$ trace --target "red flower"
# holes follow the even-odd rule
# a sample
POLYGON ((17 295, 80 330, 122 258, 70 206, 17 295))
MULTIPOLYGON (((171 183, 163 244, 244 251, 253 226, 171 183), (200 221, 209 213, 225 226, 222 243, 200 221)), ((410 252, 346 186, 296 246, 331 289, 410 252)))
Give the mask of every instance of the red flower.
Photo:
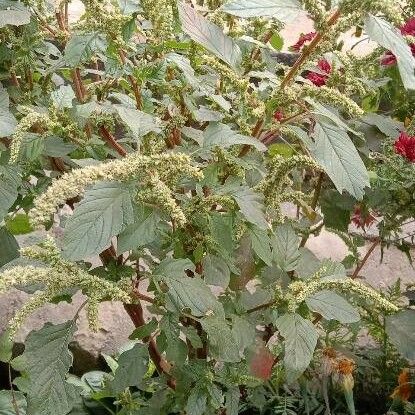
POLYGON ((362 209, 360 205, 359 204, 354 207, 354 211, 351 218, 351 222, 359 228, 363 229, 370 227, 372 224, 376 219, 374 215, 369 211, 367 209, 363 210, 362 209))
MULTIPOLYGON (((405 36, 406 35, 415 36, 415 18, 411 18, 400 28, 401 34, 405 36)), ((381 59, 381 65, 386 66, 394 65, 397 61, 396 57, 391 51, 387 51, 381 59)), ((408 44, 409 45, 411 49, 412 55, 415 56, 415 43, 408 44)))
POLYGON ((284 114, 282 110, 281 109, 277 109, 275 113, 274 114, 274 119, 279 122, 283 119, 284 119, 284 114))
POLYGON ((332 68, 331 67, 330 63, 325 59, 320 59, 318 62, 317 66, 323 73, 312 72, 312 71, 308 73, 307 78, 309 80, 315 85, 320 87, 321 86, 325 85, 332 68))
POLYGON ((402 35, 406 35, 415 36, 415 18, 410 18, 400 29, 402 35))
POLYGON ((415 163, 415 136, 410 136, 405 132, 401 132, 399 136, 396 140, 394 144, 394 148, 396 153, 406 158, 409 162, 415 163))
POLYGON ((293 45, 292 45, 290 49, 293 51, 298 52, 302 49, 305 44, 305 43, 310 41, 315 37, 316 33, 317 32, 309 32, 311 33, 301 34, 297 42, 293 45))

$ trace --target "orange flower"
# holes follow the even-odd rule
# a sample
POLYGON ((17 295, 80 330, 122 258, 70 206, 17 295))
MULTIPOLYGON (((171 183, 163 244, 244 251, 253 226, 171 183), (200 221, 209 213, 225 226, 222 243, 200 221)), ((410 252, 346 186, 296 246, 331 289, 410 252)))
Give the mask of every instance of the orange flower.
POLYGON ((391 399, 396 399, 404 401, 408 401, 412 394, 412 388, 410 383, 410 372, 408 368, 404 368, 401 372, 398 377, 398 385, 395 389, 391 395, 391 399))

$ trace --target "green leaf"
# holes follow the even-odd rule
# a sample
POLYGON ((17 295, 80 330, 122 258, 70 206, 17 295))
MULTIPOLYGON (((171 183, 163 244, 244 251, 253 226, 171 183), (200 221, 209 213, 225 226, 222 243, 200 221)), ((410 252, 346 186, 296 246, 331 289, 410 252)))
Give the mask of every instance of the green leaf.
POLYGON ((211 122, 205 130, 203 134, 204 140, 203 146, 209 148, 217 146, 224 148, 228 148, 234 145, 242 145, 240 144, 249 145, 254 147, 260 151, 266 151, 267 147, 257 139, 252 137, 242 135, 235 132, 227 125, 221 123, 211 122))
POLYGON ((344 324, 353 323, 360 320, 360 316, 357 310, 348 302, 344 298, 333 292, 327 290, 323 290, 308 297, 305 301, 310 310, 318 313, 327 320, 336 320, 344 324))
POLYGON ((61 110, 65 108, 72 108, 73 104, 72 103, 73 99, 75 99, 75 94, 71 86, 69 85, 61 85, 59 88, 51 93, 51 98, 53 103, 56 108, 61 110))
POLYGON ((190 270, 194 271, 194 265, 190 260, 184 259, 175 260, 173 259, 165 259, 152 273, 162 279, 169 289, 167 294, 171 303, 169 308, 173 311, 180 311, 189 308, 194 316, 202 316, 209 312, 213 312, 219 315, 223 315, 223 308, 204 281, 196 275, 192 278, 187 276, 184 270, 190 270))
POLYGON ((293 21, 297 16, 301 10, 301 5, 299 1, 295 0, 229 0, 222 8, 223 11, 232 15, 243 18, 258 17, 269 17, 274 18, 282 22, 287 23, 293 21))
POLYGON ((30 333, 26 340, 24 353, 12 361, 13 368, 24 373, 27 380, 27 387, 28 413, 35 415, 65 415, 70 411, 77 396, 76 387, 66 382, 66 376, 72 363, 72 354, 67 350, 76 328, 75 320, 72 320, 58 325, 47 324, 41 329, 30 333))
POLYGON ((54 157, 62 157, 67 155, 77 149, 77 146, 69 142, 65 142, 61 137, 51 136, 44 140, 43 154, 47 156, 54 157))
POLYGON ((14 235, 21 235, 29 233, 34 231, 34 230, 30 223, 29 218, 27 214, 22 213, 20 214, 16 214, 16 215, 12 217, 8 217, 6 220, 6 227, 11 234, 14 235))
POLYGON ((222 258, 212 254, 207 254, 204 258, 202 263, 203 267, 204 279, 207 284, 212 285, 219 286, 225 288, 229 285, 230 279, 230 270, 225 260, 222 258))
POLYGON ((237 340, 237 344, 239 345, 241 350, 243 350, 250 346, 254 343, 256 334, 255 333, 255 326, 242 317, 236 315, 232 317, 232 331, 234 336, 237 340))
POLYGON ((7 137, 13 134, 15 131, 17 124, 16 118, 14 116, 9 110, 9 96, 7 91, 4 87, 0 85, 0 138, 7 137))
POLYGON ((207 408, 207 395, 205 389, 200 385, 195 386, 190 393, 186 406, 186 415, 204 415, 207 408))
POLYGON ((144 208, 140 210, 133 223, 125 228, 118 236, 117 252, 120 254, 130 250, 135 250, 153 242, 157 237, 157 226, 160 221, 160 218, 158 214, 152 210, 144 208))
POLYGON ((232 363, 239 362, 241 359, 239 355, 240 346, 238 338, 228 325, 225 319, 214 316, 209 316, 200 320, 203 329, 207 334, 209 345, 209 355, 213 358, 219 361, 232 363))
POLYGON ((240 48, 233 40, 233 39, 225 35, 220 27, 212 23, 199 14, 193 7, 181 1, 178 6, 180 19, 182 24, 182 30, 189 35, 191 39, 203 46, 222 60, 234 68, 238 67, 240 65, 242 58, 242 54, 240 48))
POLYGON ((145 135, 150 132, 161 133, 160 122, 156 117, 151 115, 133 108, 129 108, 118 104, 114 106, 118 114, 121 119, 128 127, 131 131, 135 139, 139 141, 145 135))
MULTIPOLYGON (((10 338, 10 335, 9 330, 4 330, 0 335, 0 362, 5 362, 5 363, 9 362, 12 358, 13 350, 13 342, 10 338)), ((1 415, 1 410, 0 413, 1 415)))
POLYGON ((124 226, 133 222, 133 209, 129 189, 127 185, 115 182, 100 182, 86 192, 84 198, 75 209, 73 214, 68 220, 65 227, 63 242, 64 242, 63 255, 67 258, 73 260, 79 260, 89 256, 98 254, 108 247, 112 237, 120 233, 124 226))
POLYGON ((263 196, 257 193, 251 189, 244 186, 242 186, 231 192, 231 195, 235 200, 239 207, 241 212, 245 217, 247 221, 255 225, 260 229, 268 229, 269 227, 268 223, 266 220, 264 212, 265 208, 263 204, 263 196))
POLYGON ((122 393, 127 387, 134 386, 139 386, 142 382, 142 380, 147 371, 149 359, 148 350, 146 346, 142 344, 135 344, 134 347, 122 353, 118 361, 118 367, 115 372, 113 381, 111 383, 111 389, 116 393, 122 393))
POLYGON ((313 134, 314 142, 310 149, 314 157, 323 167, 340 193, 344 190, 348 191, 351 195, 358 199, 362 199, 365 188, 370 186, 368 172, 353 143, 345 130, 321 118, 316 124, 313 134))
POLYGON ((9 166, 0 166, 0 221, 2 220, 16 200, 18 196, 18 188, 21 182, 19 171, 15 167, 9 166))
POLYGON ((139 0, 118 0, 118 5, 120 10, 123 14, 127 15, 135 13, 142 11, 139 0))
POLYGON ((107 43, 104 36, 100 33, 94 32, 95 33, 77 34, 72 36, 66 45, 64 53, 64 59, 67 65, 71 67, 75 67, 90 60, 94 54, 101 52, 102 53, 106 51, 107 43))
POLYGON ((396 57, 398 66, 402 81, 406 89, 415 89, 415 60, 412 54, 411 49, 406 40, 399 31, 388 22, 381 18, 369 14, 365 19, 365 29, 371 40, 377 43, 386 49, 390 50, 396 57))
MULTIPOLYGON (((11 391, 7 390, 0 390, 0 415, 16 415, 16 411, 13 404, 13 395, 11 391)), ((18 391, 15 391, 14 394, 16 401, 19 413, 19 415, 27 415, 27 403, 24 394, 18 391)))
POLYGON ((284 224, 276 227, 274 232, 274 236, 271 240, 273 245, 274 259, 277 265, 283 270, 287 272, 294 270, 298 264, 300 259, 299 242, 298 237, 290 224, 284 224))
POLYGON ((129 337, 130 340, 141 340, 149 336, 157 329, 158 325, 158 321, 154 318, 151 320, 146 324, 140 327, 137 327, 129 337))
POLYGON ((390 117, 383 115, 372 113, 362 116, 362 122, 375 126, 385 135, 392 138, 396 138, 399 134, 404 128, 403 123, 396 120, 390 117))
POLYGON ((271 240, 269 236, 267 231, 254 226, 249 226, 249 234, 251 239, 252 247, 257 256, 265 262, 268 266, 272 265, 273 258, 273 254, 271 248, 271 240))
POLYGON ((4 227, 0 227, 0 268, 15 259, 19 257, 19 246, 14 236, 4 227))
POLYGON ((279 331, 285 340, 284 345, 285 345, 284 364, 287 371, 287 379, 289 382, 293 381, 304 372, 309 365, 313 356, 315 348, 317 343, 318 335, 317 331, 313 324, 309 321, 297 314, 285 314, 277 319, 275 324, 279 331))
POLYGON ((283 39, 278 33, 274 33, 269 41, 271 45, 275 50, 280 51, 282 50, 284 44, 284 40, 283 39))
POLYGON ((386 332, 389 337, 389 341, 393 344, 401 355, 407 359, 411 360, 415 360, 415 310, 403 310, 395 314, 386 317, 386 332))
POLYGON ((227 415, 238 415, 239 413, 239 409, 240 391, 238 387, 230 387, 225 394, 226 414, 227 415))
POLYGON ((165 350, 168 361, 172 362, 176 365, 182 365, 186 361, 188 349, 186 344, 180 337, 179 316, 176 314, 169 313, 164 315, 160 321, 160 329, 162 334, 157 339, 159 345, 160 338, 164 337, 164 343, 162 349, 165 350))
POLYGON ((6 0, 1 0, 0 5, 0 29, 8 25, 19 26, 24 25, 30 23, 30 19, 31 15, 28 9, 21 3, 16 1, 6 0))

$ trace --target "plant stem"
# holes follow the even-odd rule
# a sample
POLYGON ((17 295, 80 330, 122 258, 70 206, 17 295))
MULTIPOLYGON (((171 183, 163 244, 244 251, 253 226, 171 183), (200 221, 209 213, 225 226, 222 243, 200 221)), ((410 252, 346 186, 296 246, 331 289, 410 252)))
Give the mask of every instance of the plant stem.
POLYGON ((104 126, 99 126, 99 131, 101 135, 108 144, 123 157, 127 155, 127 151, 117 142, 115 138, 108 129, 104 126))
MULTIPOLYGON (((137 110, 142 108, 142 98, 140 90, 136 80, 135 79, 132 75, 128 75, 128 78, 135 97, 137 110)), ((119 50, 119 54, 121 61, 125 66, 126 63, 126 58, 125 54, 123 50, 119 50)))
POLYGON ((335 24, 338 20, 341 15, 340 10, 336 10, 328 20, 326 24, 326 32, 318 32, 307 47, 303 49, 302 53, 292 67, 283 80, 281 84, 282 89, 286 87, 293 79, 299 70, 309 57, 323 38, 329 28, 335 24))
POLYGON ((12 378, 11 365, 12 364, 8 363, 8 370, 9 382, 12 398, 12 404, 16 415, 20 415, 20 413, 17 402, 14 389, 13 387, 12 378))
POLYGON ((358 278, 358 275, 377 246, 380 242, 381 241, 380 238, 376 238, 378 239, 375 239, 364 257, 351 276, 352 279, 354 279, 358 278))
MULTIPOLYGON (((316 186, 314 191, 312 203, 311 203, 310 207, 315 211, 316 208, 318 203, 319 198, 321 193, 322 185, 323 184, 325 175, 324 172, 320 172, 316 186)), ((310 235, 311 234, 306 234, 302 239, 299 246, 304 247, 310 235)))

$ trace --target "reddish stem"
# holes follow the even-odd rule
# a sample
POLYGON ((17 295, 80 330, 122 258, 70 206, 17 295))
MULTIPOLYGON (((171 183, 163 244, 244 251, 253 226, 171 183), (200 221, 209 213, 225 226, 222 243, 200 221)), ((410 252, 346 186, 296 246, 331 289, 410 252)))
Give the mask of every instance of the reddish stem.
POLYGON ((105 126, 102 126, 98 128, 101 135, 108 144, 123 157, 127 155, 127 151, 117 142, 115 138, 111 133, 105 126))

